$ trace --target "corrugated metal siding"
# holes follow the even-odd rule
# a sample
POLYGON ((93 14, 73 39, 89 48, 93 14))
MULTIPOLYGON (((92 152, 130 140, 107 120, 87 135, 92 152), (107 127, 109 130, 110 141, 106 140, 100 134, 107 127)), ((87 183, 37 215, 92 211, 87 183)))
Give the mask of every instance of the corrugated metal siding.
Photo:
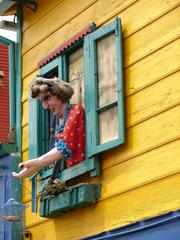
POLYGON ((3 142, 7 142, 8 140, 7 136, 9 132, 9 91, 9 68, 8 51, 8 46, 4 45, 5 44, 0 44, 0 70, 3 71, 5 76, 4 77, 3 85, 1 86, 0 87, 0 141, 3 142))

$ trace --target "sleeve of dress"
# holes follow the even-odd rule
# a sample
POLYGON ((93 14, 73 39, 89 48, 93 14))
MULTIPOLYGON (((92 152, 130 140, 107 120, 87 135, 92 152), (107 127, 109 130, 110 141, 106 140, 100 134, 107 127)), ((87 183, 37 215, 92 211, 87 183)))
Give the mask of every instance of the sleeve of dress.
POLYGON ((71 156, 72 156, 72 152, 68 147, 66 143, 65 143, 63 139, 59 139, 59 140, 55 142, 55 146, 59 152, 62 152, 60 153, 64 156, 63 157, 65 160, 71 156))

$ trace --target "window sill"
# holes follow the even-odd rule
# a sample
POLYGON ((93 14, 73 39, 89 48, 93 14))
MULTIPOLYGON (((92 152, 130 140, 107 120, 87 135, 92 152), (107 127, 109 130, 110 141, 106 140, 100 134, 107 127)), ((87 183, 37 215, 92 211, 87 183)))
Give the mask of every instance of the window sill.
MULTIPOLYGON (((100 173, 99 160, 97 157, 94 157, 94 158, 86 160, 70 168, 64 170, 58 174, 58 178, 62 180, 63 181, 67 181, 84 174, 88 172, 90 172, 90 175, 93 176, 99 176, 100 173)), ((52 173, 52 169, 45 171, 41 176, 40 174, 39 192, 41 192, 44 185, 45 185, 52 173)))

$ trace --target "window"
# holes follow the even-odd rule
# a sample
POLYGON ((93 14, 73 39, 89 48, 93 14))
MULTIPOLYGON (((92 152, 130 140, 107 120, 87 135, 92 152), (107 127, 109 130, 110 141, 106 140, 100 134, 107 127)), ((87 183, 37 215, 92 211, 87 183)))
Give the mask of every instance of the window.
MULTIPOLYGON (((114 22, 102 28, 95 30, 95 26, 91 24, 91 30, 86 33, 82 32, 63 45, 40 63, 40 75, 47 77, 57 76, 65 81, 69 81, 74 88, 75 93, 71 101, 73 103, 80 103, 84 106, 86 115, 86 160, 66 170, 62 161, 61 170, 58 176, 65 181, 89 172, 91 176, 96 176, 100 174, 99 161, 99 154, 105 151, 124 143, 124 119, 123 86, 121 32, 120 20, 117 18, 114 22)), ((51 117, 49 113, 45 112, 37 101, 34 100, 29 103, 29 132, 29 158, 35 157, 47 151, 50 145, 52 145, 50 134, 50 123, 51 117)), ((42 186, 45 183, 52 172, 52 168, 49 167, 40 172, 42 186)), ((34 187, 35 190, 35 182, 34 187)))

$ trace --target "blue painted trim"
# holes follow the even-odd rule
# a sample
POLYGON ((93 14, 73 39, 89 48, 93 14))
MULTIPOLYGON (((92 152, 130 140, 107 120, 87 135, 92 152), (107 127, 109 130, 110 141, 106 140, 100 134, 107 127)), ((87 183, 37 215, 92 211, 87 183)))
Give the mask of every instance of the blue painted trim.
POLYGON ((141 221, 118 228, 95 235, 85 238, 81 239, 84 240, 97 240, 114 239, 129 240, 127 239, 136 240, 141 240, 139 239, 148 240, 152 239, 165 240, 179 240, 180 236, 179 231, 180 233, 180 210, 172 212, 171 212, 141 221))

